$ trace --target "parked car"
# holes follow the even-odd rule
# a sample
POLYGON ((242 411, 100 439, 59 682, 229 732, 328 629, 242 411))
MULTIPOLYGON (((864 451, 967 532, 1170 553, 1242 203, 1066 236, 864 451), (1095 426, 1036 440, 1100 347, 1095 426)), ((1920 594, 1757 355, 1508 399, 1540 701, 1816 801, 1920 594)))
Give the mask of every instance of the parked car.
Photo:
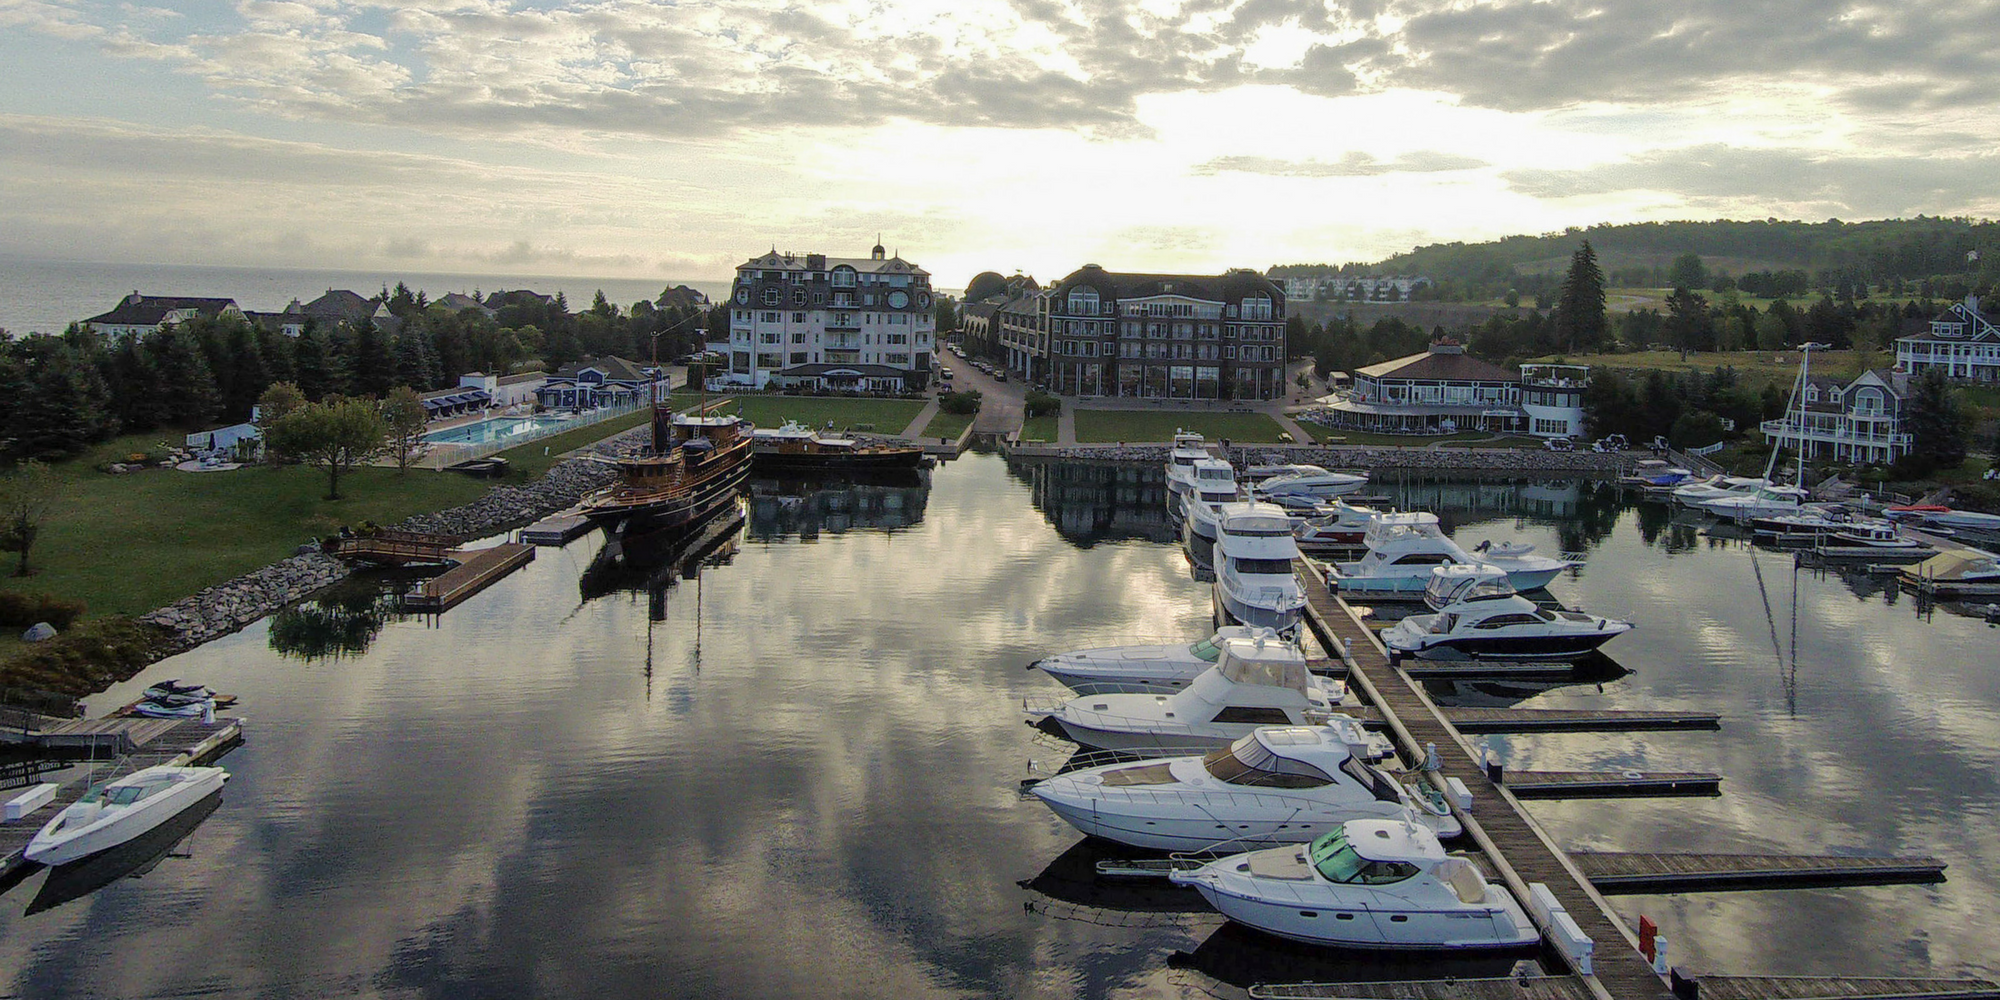
POLYGON ((994 372, 994 379, 999 382, 1007 382, 1009 378, 1008 374, 1005 370, 994 372))
POLYGON ((1545 447, 1551 451, 1561 451, 1565 452, 1575 450, 1575 440, 1565 437, 1545 439, 1545 447))

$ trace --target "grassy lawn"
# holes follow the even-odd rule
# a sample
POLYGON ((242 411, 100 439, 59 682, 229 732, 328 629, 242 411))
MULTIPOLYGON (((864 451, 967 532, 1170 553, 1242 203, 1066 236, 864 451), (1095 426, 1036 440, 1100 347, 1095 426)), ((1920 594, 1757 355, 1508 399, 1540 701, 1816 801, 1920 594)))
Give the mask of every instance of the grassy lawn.
POLYGON ((955 440, 976 420, 976 414, 956 414, 940 411, 934 415, 923 431, 923 436, 927 438, 949 438, 955 440))
POLYGON ((1019 440, 1024 442, 1035 441, 1050 443, 1055 443, 1059 435, 1059 416, 1050 414, 1026 419, 1019 440))
POLYGON ((1077 441, 1081 443, 1107 443, 1111 442, 1160 443, 1171 441, 1176 429, 1201 433, 1211 441, 1226 437, 1235 443, 1276 443, 1283 428, 1263 414, 1196 411, 1109 410, 1079 409, 1075 415, 1077 441))
MULTIPOLYGON (((760 427, 777 428, 788 418, 816 428, 824 428, 829 421, 842 430, 867 430, 886 435, 899 435, 925 406, 923 400, 768 395, 729 396, 718 411, 740 414, 760 427)), ((691 408, 699 402, 696 395, 676 394, 670 400, 678 408, 691 408)))

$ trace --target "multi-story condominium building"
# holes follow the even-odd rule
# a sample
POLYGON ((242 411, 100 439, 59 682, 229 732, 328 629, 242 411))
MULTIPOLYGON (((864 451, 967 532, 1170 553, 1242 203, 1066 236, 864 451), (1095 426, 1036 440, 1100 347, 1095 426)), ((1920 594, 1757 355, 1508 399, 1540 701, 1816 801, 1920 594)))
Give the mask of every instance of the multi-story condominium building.
POLYGON ((1538 364, 1522 365, 1517 373, 1464 354, 1464 347, 1451 338, 1440 338, 1423 352, 1355 370, 1352 388, 1335 398, 1321 417, 1333 426, 1377 433, 1408 434, 1439 434, 1475 430, 1563 438, 1584 433, 1582 394, 1589 384, 1589 370, 1586 366, 1538 364))
POLYGON ((993 313, 1000 347, 1005 352, 1007 367, 1022 373, 1032 383, 1047 379, 1048 299, 1039 289, 1025 288, 1001 302, 993 313))
POLYGON ((1215 276, 1117 273, 1088 264, 1047 290, 1047 340, 1053 390, 1066 394, 1205 399, 1269 399, 1284 396, 1286 299, 1282 288, 1253 270, 1234 270, 1215 276))
POLYGON ((1898 369, 1914 375, 1929 369, 1943 370, 1947 377, 1988 382, 2000 380, 2000 317, 1982 312, 1977 296, 1969 296, 1961 303, 1956 303, 1928 322, 1927 329, 1899 338, 1896 343, 1898 369))
POLYGON ((1813 379, 1807 384, 1794 412, 1780 418, 1762 422, 1760 429, 1772 443, 1803 451, 1805 457, 1855 463, 1890 464, 1909 452, 1912 435, 1901 430, 1901 408, 1906 392, 1907 375, 1887 370, 1870 370, 1846 385, 1832 379, 1813 379))
POLYGON ((892 392, 922 389, 933 371, 934 300, 927 271, 896 256, 891 258, 878 243, 866 259, 775 252, 754 258, 739 266, 730 299, 730 337, 727 344, 711 344, 730 360, 724 382, 761 388, 771 384, 892 392))

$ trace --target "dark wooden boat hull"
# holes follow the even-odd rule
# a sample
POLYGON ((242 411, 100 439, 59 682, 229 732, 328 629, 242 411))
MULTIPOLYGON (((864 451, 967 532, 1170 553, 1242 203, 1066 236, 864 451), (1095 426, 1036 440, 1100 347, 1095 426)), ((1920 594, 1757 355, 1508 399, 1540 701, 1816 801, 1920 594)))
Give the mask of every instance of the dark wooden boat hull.
POLYGON ((830 454, 759 452, 753 454, 752 464, 760 475, 791 473, 874 471, 920 468, 927 457, 920 447, 854 454, 830 454))
POLYGON ((656 497, 616 502, 587 503, 582 513, 594 522, 608 524, 625 521, 629 532, 666 530, 693 524, 735 499, 749 474, 751 465, 746 451, 741 459, 723 467, 691 486, 663 492, 656 497))

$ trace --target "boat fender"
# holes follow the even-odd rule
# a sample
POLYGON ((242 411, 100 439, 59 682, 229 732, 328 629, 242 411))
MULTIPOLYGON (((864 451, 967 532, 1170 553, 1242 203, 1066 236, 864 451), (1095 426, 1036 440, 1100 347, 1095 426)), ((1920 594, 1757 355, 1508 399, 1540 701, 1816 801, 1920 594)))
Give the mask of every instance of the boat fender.
POLYGON ((1442 763, 1434 742, 1427 742, 1425 746, 1424 771, 1437 772, 1442 770, 1442 763))

